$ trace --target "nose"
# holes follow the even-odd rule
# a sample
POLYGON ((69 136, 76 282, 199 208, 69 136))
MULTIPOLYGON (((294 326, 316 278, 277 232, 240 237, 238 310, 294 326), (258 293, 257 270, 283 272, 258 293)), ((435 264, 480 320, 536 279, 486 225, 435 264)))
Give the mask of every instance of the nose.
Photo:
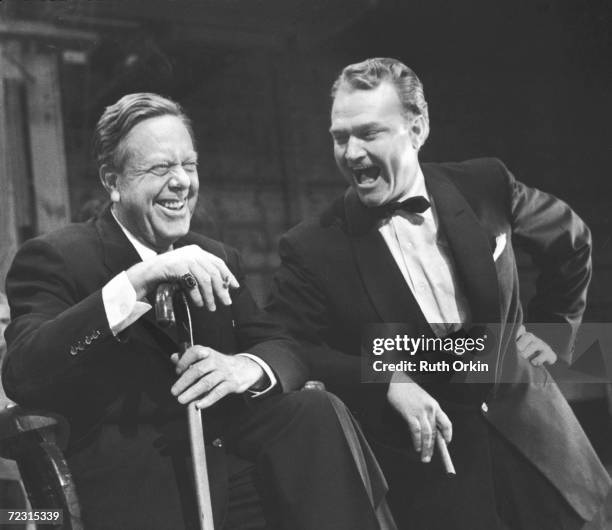
POLYGON ((172 168, 171 177, 168 183, 168 187, 172 190, 188 189, 191 185, 191 181, 190 177, 180 164, 172 168))
POLYGON ((364 157, 366 153, 361 142, 358 138, 351 136, 347 142, 345 153, 345 157, 347 161, 351 162, 356 161, 364 157))

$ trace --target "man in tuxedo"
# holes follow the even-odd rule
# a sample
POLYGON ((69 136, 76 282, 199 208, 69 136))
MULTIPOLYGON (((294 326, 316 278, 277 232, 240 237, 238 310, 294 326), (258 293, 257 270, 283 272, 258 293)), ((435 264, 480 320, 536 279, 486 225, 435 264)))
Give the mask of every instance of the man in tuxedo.
MULTIPOLYGON (((563 201, 518 182, 498 159, 482 159, 446 164, 420 163, 418 154, 429 133, 428 110, 422 84, 414 72, 397 60, 382 57, 347 66, 332 86, 331 129, 336 163, 350 188, 318 218, 300 223, 280 240, 281 267, 277 273, 269 311, 303 343, 314 375, 339 394, 359 419, 388 479, 390 505, 399 528, 488 530, 500 528, 545 530, 579 528, 597 516, 611 482, 563 396, 543 366, 569 354, 568 345, 584 310, 590 274, 590 233, 582 221, 563 201), (453 384, 460 374, 393 372, 390 380, 379 382, 361 337, 384 334, 384 324, 393 325, 412 338, 439 339, 475 338, 476 324, 487 324, 490 332, 483 357, 491 370, 487 378, 453 384), (545 340, 525 330, 513 243, 526 248, 542 271, 527 313, 530 321, 559 323, 558 330, 545 340), (441 437, 447 443, 458 474, 449 480, 434 448, 441 437)), ((460 352, 438 352, 436 359, 461 358, 460 352)), ((412 358, 395 355, 395 362, 412 358)))
POLYGON ((296 355, 296 342, 259 310, 245 285, 237 251, 188 230, 198 195, 197 153, 190 122, 178 104, 152 93, 129 94, 105 110, 96 127, 94 145, 101 180, 112 202, 97 220, 75 224, 26 242, 16 255, 6 283, 13 318, 6 332, 8 351, 2 374, 7 394, 22 406, 46 408, 64 415, 72 427, 67 456, 81 505, 84 526, 89 529, 144 528, 162 530, 198 527, 190 464, 185 405, 194 401, 204 415, 216 528, 379 529, 375 511, 385 494, 385 483, 367 446, 354 435, 350 416, 337 398, 320 391, 292 392, 303 385, 308 371, 296 355), (151 310, 155 291, 160 282, 178 282, 188 294, 194 345, 178 359, 178 338, 172 329, 161 328, 151 310))

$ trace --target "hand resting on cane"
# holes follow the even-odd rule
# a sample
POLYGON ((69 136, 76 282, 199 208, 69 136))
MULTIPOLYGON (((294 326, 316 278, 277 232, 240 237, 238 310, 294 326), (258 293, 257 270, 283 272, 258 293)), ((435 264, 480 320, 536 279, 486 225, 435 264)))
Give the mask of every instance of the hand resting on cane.
POLYGON ((257 390, 263 383, 266 377, 262 367, 250 358, 240 355, 226 355, 208 347, 196 345, 187 349, 180 359, 178 353, 173 354, 171 358, 176 365, 176 373, 180 376, 171 389, 172 394, 177 397, 180 403, 187 404, 195 400, 198 408, 203 409, 211 406, 227 395, 233 393, 240 394, 250 389, 257 390))
MULTIPOLYGON (((152 259, 138 263, 126 271, 128 277, 139 299, 151 292, 162 282, 178 281, 195 306, 206 306, 208 310, 215 311, 217 302, 231 306, 230 288, 238 288, 240 285, 223 260, 195 245, 191 245, 161 254, 152 259), (185 275, 192 275, 191 285, 185 285, 185 275)), ((230 393, 242 393, 249 389, 256 389, 265 379, 265 373, 259 364, 244 356, 225 355, 211 348, 196 345, 188 349, 181 357, 176 353, 171 357, 176 366, 176 371, 179 378, 171 390, 181 404, 187 404, 195 400, 198 408, 208 408, 230 393)))

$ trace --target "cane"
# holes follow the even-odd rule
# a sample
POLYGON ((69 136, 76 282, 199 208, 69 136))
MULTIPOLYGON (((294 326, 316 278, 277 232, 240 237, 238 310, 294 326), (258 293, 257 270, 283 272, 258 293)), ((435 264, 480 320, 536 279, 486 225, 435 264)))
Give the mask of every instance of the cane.
MULTIPOLYGON (((196 406, 194 401, 187 406, 190 443, 200 524, 200 530, 214 530, 211 499, 205 450, 205 444, 201 412, 196 406)), ((177 284, 163 283, 157 287, 155 303, 156 319, 160 325, 166 327, 172 325, 176 325, 179 335, 180 356, 193 344, 193 333, 190 312, 186 296, 177 284), (177 312, 182 318, 177 321, 176 316, 177 312), (179 299, 179 304, 175 306, 174 300, 179 299)))

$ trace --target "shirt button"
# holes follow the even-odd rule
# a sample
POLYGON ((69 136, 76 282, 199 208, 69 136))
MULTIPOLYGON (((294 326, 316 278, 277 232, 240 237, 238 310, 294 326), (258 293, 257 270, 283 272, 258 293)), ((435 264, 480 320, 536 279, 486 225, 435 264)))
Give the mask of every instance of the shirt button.
POLYGON ((487 413, 488 411, 488 407, 487 403, 483 402, 481 406, 481 411, 482 409, 483 413, 487 413))
POLYGON ((218 448, 222 448, 224 444, 223 445, 223 440, 220 438, 216 438, 212 443, 213 446, 218 448))

